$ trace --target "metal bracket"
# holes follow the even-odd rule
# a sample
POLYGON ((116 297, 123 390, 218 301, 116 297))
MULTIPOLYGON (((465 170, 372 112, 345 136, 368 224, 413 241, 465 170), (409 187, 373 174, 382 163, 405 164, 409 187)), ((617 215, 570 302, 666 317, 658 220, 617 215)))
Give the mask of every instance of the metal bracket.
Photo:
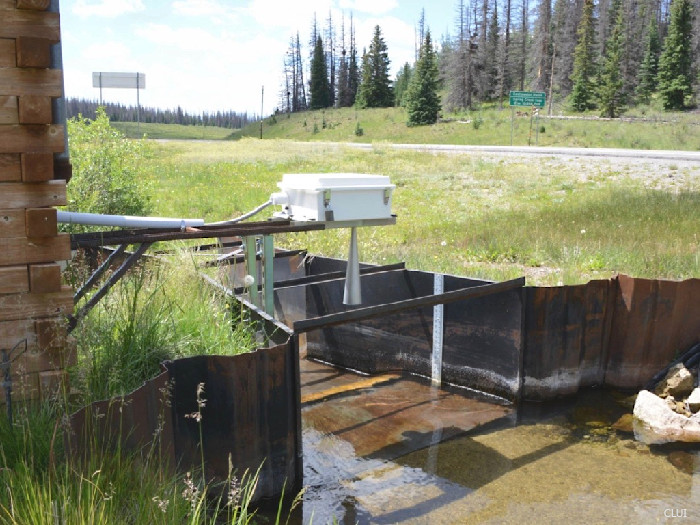
POLYGON ((330 205, 331 195, 331 189, 327 189, 323 191, 323 201, 324 207, 328 207, 330 205))
POLYGON ((389 188, 385 188, 383 191, 383 201, 384 205, 387 205, 389 202, 391 194, 391 190, 389 188))

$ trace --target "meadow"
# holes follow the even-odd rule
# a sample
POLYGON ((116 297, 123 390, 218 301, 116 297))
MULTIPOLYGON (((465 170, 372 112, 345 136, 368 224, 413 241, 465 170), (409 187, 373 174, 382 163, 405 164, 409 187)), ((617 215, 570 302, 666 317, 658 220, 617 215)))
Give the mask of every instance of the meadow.
MULTIPOLYGON (((133 151, 117 136, 114 147, 105 148, 107 141, 84 134, 87 148, 72 147, 74 166, 81 166, 77 156, 96 152, 123 183, 126 169, 136 162, 138 187, 130 188, 144 197, 152 215, 200 217, 212 222, 237 216, 266 201, 285 173, 353 172, 389 175, 395 186, 392 209, 398 217, 396 226, 361 229, 359 235, 361 260, 376 263, 405 262, 411 268, 499 280, 525 275, 530 286, 581 283, 622 272, 638 277, 681 279, 700 276, 700 168, 686 164, 547 157, 430 153, 394 150, 388 142, 502 144, 510 134, 509 111, 463 115, 434 127, 406 128, 400 109, 366 111, 342 110, 278 117, 262 124, 266 140, 257 139, 255 125, 231 135, 231 130, 142 127, 141 132, 170 141, 144 141, 133 151), (343 145, 342 141, 370 142, 373 147, 362 150, 343 145)), ((129 455, 93 444, 89 460, 79 466, 65 459, 61 437, 66 415, 85 403, 126 393, 158 372, 161 360, 199 354, 233 354, 253 348, 253 335, 228 300, 198 280, 199 262, 184 245, 166 245, 173 254, 132 271, 75 330, 79 362, 70 370, 72 387, 56 398, 35 404, 16 404, 14 424, 0 419, 0 478, 6 490, 0 491, 0 523, 249 523, 254 519, 247 508, 256 474, 232 473, 225 498, 212 497, 207 482, 198 471, 172 476, 154 450, 129 455)), ((688 114, 636 122, 581 120, 540 122, 539 144, 631 147, 635 140, 646 147, 698 149, 698 127, 688 114)), ((345 258, 349 234, 345 230, 279 235, 277 246, 308 249, 310 253, 345 258)), ((84 281, 86 269, 74 260, 65 280, 74 284, 84 281)), ((528 118, 518 118, 513 143, 527 143, 528 118)), ((134 135, 136 126, 121 128, 134 135)), ((270 208, 255 218, 269 216, 270 208)))
MULTIPOLYGON (((555 285, 580 283, 622 272, 636 277, 680 279, 700 276, 700 168, 671 165, 662 168, 654 164, 624 163, 602 159, 560 159, 553 157, 499 157, 475 154, 437 154, 395 150, 379 143, 363 151, 339 144, 250 138, 237 141, 203 142, 175 141, 152 145, 152 154, 143 169, 151 188, 154 210, 157 215, 199 217, 211 222, 237 216, 266 201, 285 173, 352 172, 388 175, 396 186, 392 209, 398 217, 396 226, 363 229, 359 232, 361 260, 374 263, 406 262, 411 268, 499 280, 525 275, 529 285, 555 285)), ((312 253, 345 258, 349 233, 340 229, 321 232, 286 235, 275 239, 278 245, 290 248, 306 248, 312 253)), ((269 216, 269 208, 257 218, 269 216)))

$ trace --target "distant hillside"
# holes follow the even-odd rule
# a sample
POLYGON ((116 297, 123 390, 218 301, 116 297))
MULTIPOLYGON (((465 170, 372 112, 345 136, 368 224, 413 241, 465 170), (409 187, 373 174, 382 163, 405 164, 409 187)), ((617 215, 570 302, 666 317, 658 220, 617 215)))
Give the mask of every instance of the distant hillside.
MULTIPOLYGON (((700 126, 694 113, 666 112, 647 107, 636 108, 634 113, 628 112, 624 119, 601 119, 595 114, 560 115, 532 117, 528 108, 502 108, 485 106, 482 110, 449 115, 435 125, 410 127, 406 125, 407 116, 404 108, 386 108, 364 109, 345 108, 298 112, 289 114, 279 113, 264 119, 262 128, 263 138, 301 141, 417 143, 441 144, 506 145, 514 145, 531 145, 573 147, 613 147, 633 149, 697 150, 700 139, 700 126)), ((260 136, 259 120, 231 133, 231 139, 260 136)))

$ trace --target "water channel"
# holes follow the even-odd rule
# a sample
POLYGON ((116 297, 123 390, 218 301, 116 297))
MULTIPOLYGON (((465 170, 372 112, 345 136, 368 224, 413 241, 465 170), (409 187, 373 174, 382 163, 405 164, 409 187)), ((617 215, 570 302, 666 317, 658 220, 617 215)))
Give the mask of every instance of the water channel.
POLYGON ((527 403, 515 407, 472 395, 461 389, 435 388, 422 378, 398 375, 362 376, 304 359, 301 368, 305 499, 292 520, 298 523, 371 523, 566 524, 589 523, 700 523, 700 446, 672 444, 648 446, 635 440, 629 428, 616 422, 633 408, 631 396, 610 391, 589 391, 556 403, 537 404, 527 403))

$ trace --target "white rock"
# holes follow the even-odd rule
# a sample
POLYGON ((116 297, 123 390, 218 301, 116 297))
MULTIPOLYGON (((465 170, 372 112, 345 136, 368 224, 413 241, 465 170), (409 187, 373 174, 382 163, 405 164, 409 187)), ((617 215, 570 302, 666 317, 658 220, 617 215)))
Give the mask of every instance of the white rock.
POLYGON ((696 413, 700 410, 700 388, 696 387, 688 398, 687 402, 691 412, 696 413))
POLYGON ((634 426, 635 438, 648 444, 658 444, 671 441, 700 442, 700 420, 675 413, 664 400, 649 391, 643 390, 637 396, 633 412, 635 417, 634 426))

